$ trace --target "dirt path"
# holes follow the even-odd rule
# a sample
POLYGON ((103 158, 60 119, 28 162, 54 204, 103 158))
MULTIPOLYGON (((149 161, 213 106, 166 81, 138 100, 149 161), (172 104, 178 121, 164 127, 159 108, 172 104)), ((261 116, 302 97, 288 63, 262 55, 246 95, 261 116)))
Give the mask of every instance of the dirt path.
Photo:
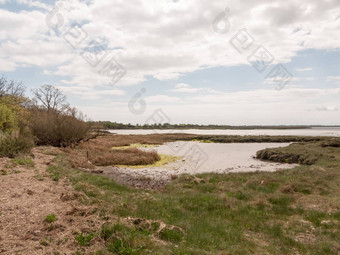
MULTIPOLYGON (((4 158, 0 158, 0 201, 0 254, 8 255, 17 254, 73 254, 83 248, 75 241, 75 232, 88 232, 99 229, 102 223, 98 216, 92 213, 94 208, 82 206, 75 200, 77 196, 82 195, 73 191, 71 186, 66 180, 52 181, 46 170, 53 157, 42 153, 41 148, 33 150, 35 167, 30 167, 18 166, 6 167, 6 165, 11 164, 9 159, 4 158), (57 220, 53 223, 47 223, 44 218, 51 213, 57 215, 57 220)), ((88 248, 87 251, 94 251, 99 247, 100 242, 98 237, 97 243, 88 248)))

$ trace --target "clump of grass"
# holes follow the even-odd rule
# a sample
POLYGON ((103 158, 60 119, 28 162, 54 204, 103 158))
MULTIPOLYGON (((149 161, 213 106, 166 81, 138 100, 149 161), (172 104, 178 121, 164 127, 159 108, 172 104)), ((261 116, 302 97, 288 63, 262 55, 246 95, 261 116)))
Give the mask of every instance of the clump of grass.
POLYGON ((39 175, 34 175, 36 176, 32 176, 39 181, 44 181, 44 178, 43 177, 39 175))
POLYGON ((56 215, 52 213, 53 214, 50 214, 45 217, 45 221, 49 223, 53 223, 53 222, 57 221, 57 219, 56 215))
MULTIPOLYGON (((331 151, 333 147, 323 147, 324 142, 314 141, 315 142, 303 143, 293 143, 287 147, 281 148, 273 148, 261 150, 257 152, 256 157, 259 159, 272 161, 276 162, 287 163, 295 163, 307 165, 312 165, 321 159, 326 157, 323 153, 320 153, 320 151, 331 151)), ((332 155, 328 155, 330 160, 332 155)))
POLYGON ((19 165, 29 167, 34 167, 34 165, 35 165, 33 160, 31 159, 33 158, 23 156, 21 157, 17 157, 11 160, 11 162, 14 166, 19 165))
POLYGON ((61 175, 61 171, 64 169, 62 167, 54 165, 52 165, 48 167, 47 170, 50 174, 51 179, 54 181, 59 181, 61 175))
POLYGON ((140 254, 140 252, 146 248, 143 244, 147 243, 150 245, 147 231, 140 229, 131 228, 119 223, 113 224, 107 223, 102 226, 100 235, 106 242, 106 246, 108 251, 118 254, 140 254))
POLYGON ((134 166, 139 165, 149 165, 154 163, 159 160, 160 160, 160 156, 154 151, 148 152, 135 148, 130 148, 128 149, 123 149, 104 151, 89 151, 89 160, 94 164, 99 166, 122 165, 130 165, 134 166))
POLYGON ((45 246, 49 246, 49 242, 50 243, 53 241, 52 238, 46 238, 40 241, 40 243, 41 245, 45 246))
POLYGON ((131 247, 130 246, 128 243, 121 239, 117 238, 113 239, 115 240, 110 241, 107 245, 108 252, 109 251, 118 254, 124 254, 128 255, 133 254, 137 254, 135 249, 131 247))
POLYGON ((40 244, 44 246, 48 246, 49 244, 46 240, 42 240, 41 239, 40 244))
POLYGON ((160 239, 171 242, 177 244, 182 240, 184 236, 183 232, 179 229, 178 228, 174 228, 164 227, 159 233, 159 235, 160 239))
POLYGON ((89 246, 91 245, 91 241, 95 236, 95 232, 92 232, 88 233, 81 233, 76 236, 75 239, 81 246, 89 246))
POLYGON ((130 167, 135 169, 149 167, 157 167, 162 166, 168 164, 172 162, 174 162, 179 159, 181 158, 179 157, 178 157, 170 155, 159 154, 160 160, 157 161, 151 164, 145 165, 119 165, 117 166, 124 167, 130 167))

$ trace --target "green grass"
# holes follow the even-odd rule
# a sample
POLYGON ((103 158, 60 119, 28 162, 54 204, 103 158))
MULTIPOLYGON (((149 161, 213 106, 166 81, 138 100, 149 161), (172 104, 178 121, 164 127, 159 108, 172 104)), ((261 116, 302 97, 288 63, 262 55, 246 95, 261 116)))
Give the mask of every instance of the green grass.
MULTIPOLYGON (((66 155, 60 155, 56 158, 55 166, 48 168, 51 174, 70 179, 76 190, 83 192, 86 196, 80 196, 80 201, 85 204, 96 206, 97 212, 101 217, 118 218, 134 218, 150 220, 149 224, 144 223, 132 224, 109 222, 99 230, 99 236, 105 243, 103 250, 110 253, 121 254, 284 254, 339 254, 340 226, 340 148, 330 147, 322 147, 320 142, 311 142, 288 149, 293 153, 302 154, 307 152, 318 157, 313 165, 302 165, 293 169, 280 171, 272 173, 266 172, 219 174, 203 174, 195 176, 181 176, 161 191, 138 190, 119 184, 105 177, 71 169, 66 155), (161 229, 159 222, 166 224, 161 229)), ((288 148, 282 148, 283 153, 288 148)))
POLYGON ((53 222, 57 221, 57 219, 56 215, 52 213, 53 214, 50 214, 45 217, 45 221, 49 223, 53 223, 53 222))
POLYGON ((59 181, 60 176, 63 172, 64 170, 63 168, 59 166, 52 165, 47 168, 47 172, 51 173, 50 174, 51 179, 54 181, 59 181))
POLYGON ((22 156, 18 156, 20 157, 17 157, 13 159, 11 159, 11 162, 13 166, 22 165, 20 166, 30 167, 34 167, 35 164, 34 163, 33 159, 30 157, 22 156))
POLYGON ((81 233, 76 236, 75 239, 81 246, 89 246, 91 245, 91 241, 95 236, 95 232, 92 232, 88 233, 81 233))

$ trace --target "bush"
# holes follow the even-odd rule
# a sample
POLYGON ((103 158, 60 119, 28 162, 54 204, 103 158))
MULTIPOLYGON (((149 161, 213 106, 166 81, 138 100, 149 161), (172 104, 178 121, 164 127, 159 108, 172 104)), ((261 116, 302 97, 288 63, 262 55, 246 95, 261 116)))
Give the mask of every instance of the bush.
POLYGON ((5 132, 14 130, 14 129, 16 126, 16 117, 12 110, 6 105, 1 103, 0 104, 0 130, 5 131, 5 132))
POLYGON ((56 215, 52 213, 53 214, 50 214, 45 217, 45 221, 49 223, 52 223, 56 221, 57 219, 56 215))
POLYGON ((65 147, 79 142, 84 139, 87 135, 89 130, 89 125, 78 117, 78 118, 67 113, 63 113, 55 111, 37 110, 32 111, 32 116, 31 127, 32 133, 37 139, 37 145, 48 145, 65 147))
POLYGON ((0 157, 8 157, 13 158, 19 154, 20 153, 26 153, 30 151, 34 144, 32 139, 31 138, 22 136, 17 138, 16 137, 6 136, 7 137, 3 137, 0 141, 0 157))

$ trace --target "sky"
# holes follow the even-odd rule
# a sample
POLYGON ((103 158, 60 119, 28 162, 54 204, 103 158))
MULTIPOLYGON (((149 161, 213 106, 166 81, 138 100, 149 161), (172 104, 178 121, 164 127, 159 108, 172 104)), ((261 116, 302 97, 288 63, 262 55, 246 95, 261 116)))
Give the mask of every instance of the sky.
POLYGON ((340 125, 340 0, 213 0, 134 0, 130 1, 118 0, 67 0, 56 1, 14 0, 0 0, 0 74, 10 79, 23 81, 27 89, 27 95, 31 97, 31 90, 45 84, 51 84, 62 90, 67 96, 70 103, 78 108, 91 120, 106 120, 127 123, 174 123, 245 125, 340 125))

